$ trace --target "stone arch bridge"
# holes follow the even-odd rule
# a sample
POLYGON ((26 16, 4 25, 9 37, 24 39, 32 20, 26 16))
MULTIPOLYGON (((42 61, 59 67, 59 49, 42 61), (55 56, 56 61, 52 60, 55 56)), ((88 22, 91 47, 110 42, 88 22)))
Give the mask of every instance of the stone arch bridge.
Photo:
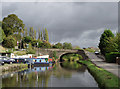
POLYGON ((49 55, 50 58, 54 57, 53 56, 53 52, 56 51, 56 56, 58 56, 59 60, 61 56, 65 54, 72 53, 80 54, 84 59, 88 59, 88 55, 87 57, 84 51, 84 50, 68 49, 51 49, 39 48, 34 49, 36 50, 36 55, 35 53, 36 56, 43 55, 49 55))

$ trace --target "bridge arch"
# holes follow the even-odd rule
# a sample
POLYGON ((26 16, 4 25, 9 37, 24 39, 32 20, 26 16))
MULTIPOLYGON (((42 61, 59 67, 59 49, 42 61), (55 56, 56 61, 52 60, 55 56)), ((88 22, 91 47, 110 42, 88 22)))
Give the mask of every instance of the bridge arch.
POLYGON ((49 55, 50 59, 51 58, 53 57, 53 52, 56 51, 56 57, 57 55, 59 60, 60 59, 62 55, 66 54, 67 52, 68 54, 73 53, 80 54, 84 59, 88 59, 88 58, 85 53, 84 50, 68 49, 48 49, 40 48, 36 48, 36 56, 39 56, 40 54, 45 55, 49 55))
POLYGON ((60 55, 59 54, 59 59, 61 63, 63 61, 62 58, 64 55, 71 54, 78 54, 75 52, 66 52, 64 53, 60 55))

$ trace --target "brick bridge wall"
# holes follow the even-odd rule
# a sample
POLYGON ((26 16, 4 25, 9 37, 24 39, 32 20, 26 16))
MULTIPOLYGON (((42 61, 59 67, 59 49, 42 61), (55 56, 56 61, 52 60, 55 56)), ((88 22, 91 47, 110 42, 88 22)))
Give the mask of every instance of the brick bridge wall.
POLYGON ((63 54, 70 53, 76 53, 82 55, 82 56, 84 59, 88 59, 88 58, 83 50, 69 49, 48 49, 40 48, 36 48, 36 55, 35 53, 36 56, 43 55, 49 55, 50 58, 54 57, 53 56, 53 52, 56 51, 56 56, 58 56, 60 58, 63 54))

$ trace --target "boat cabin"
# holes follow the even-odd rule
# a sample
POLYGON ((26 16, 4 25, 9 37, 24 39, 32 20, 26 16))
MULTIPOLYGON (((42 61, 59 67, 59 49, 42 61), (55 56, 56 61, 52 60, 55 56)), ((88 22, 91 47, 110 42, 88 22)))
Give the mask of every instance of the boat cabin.
POLYGON ((35 63, 49 63, 49 62, 48 58, 34 58, 33 61, 35 63))

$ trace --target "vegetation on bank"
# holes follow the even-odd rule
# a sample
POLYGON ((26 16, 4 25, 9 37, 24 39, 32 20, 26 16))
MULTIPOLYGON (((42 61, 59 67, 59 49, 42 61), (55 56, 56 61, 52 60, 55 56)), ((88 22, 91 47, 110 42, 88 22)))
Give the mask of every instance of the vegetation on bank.
POLYGON ((107 29, 101 34, 100 41, 99 46, 98 46, 101 52, 101 54, 103 54, 105 56, 106 60, 106 62, 116 62, 115 59, 116 61, 116 57, 120 57, 120 53, 119 55, 120 51, 120 33, 117 33, 114 35, 111 30, 107 29))
POLYGON ((66 54, 62 56, 62 60, 67 61, 77 61, 83 59, 83 57, 82 56, 78 54, 70 53, 71 54, 66 54))
POLYGON ((58 59, 57 52, 55 51, 53 51, 53 60, 56 61, 54 60, 58 59))
POLYGON ((116 63, 116 57, 120 57, 120 52, 109 52, 111 53, 106 53, 105 56, 106 61, 110 63, 116 63))
POLYGON ((115 75, 107 71, 102 68, 100 68, 94 65, 91 61, 86 60, 82 61, 84 60, 79 60, 80 63, 85 64, 88 68, 90 72, 94 77, 98 83, 100 88, 103 89, 112 89, 110 88, 119 89, 120 87, 120 79, 115 75))
POLYGON ((2 67, 1 70, 2 68, 2 72, 11 71, 20 70, 29 68, 28 67, 28 65, 26 64, 14 64, 8 65, 10 64, 4 64, 6 65, 0 67, 2 67))
POLYGON ((86 48, 83 50, 94 53, 95 51, 95 50, 90 48, 86 48))
POLYGON ((16 51, 12 53, 16 54, 14 55, 26 55, 26 51, 16 51))

